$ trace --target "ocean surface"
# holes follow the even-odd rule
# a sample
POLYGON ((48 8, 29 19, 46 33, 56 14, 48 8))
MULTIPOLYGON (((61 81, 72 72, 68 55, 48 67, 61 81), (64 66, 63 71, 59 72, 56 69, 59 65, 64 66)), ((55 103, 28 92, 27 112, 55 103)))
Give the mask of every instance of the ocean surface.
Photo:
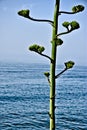
MULTIPOLYGON (((47 80, 43 73, 46 71, 49 71, 49 65, 43 64, 21 64, 17 63, 13 64, 7 63, 0 63, 0 130, 49 130, 49 117, 48 113, 49 109, 49 90, 50 88, 47 80)), ((87 130, 87 67, 85 66, 77 66, 72 69, 65 72, 62 76, 57 79, 56 86, 56 111, 55 109, 56 117, 56 130, 87 130)), ((63 68, 63 66, 57 66, 57 73, 59 73, 63 68)))

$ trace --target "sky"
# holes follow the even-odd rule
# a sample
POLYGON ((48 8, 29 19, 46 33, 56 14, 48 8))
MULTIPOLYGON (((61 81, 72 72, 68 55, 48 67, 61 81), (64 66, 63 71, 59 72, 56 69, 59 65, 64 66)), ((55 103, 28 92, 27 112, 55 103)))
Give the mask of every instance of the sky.
MULTIPOLYGON (((0 62, 14 62, 33 63, 49 63, 49 60, 44 57, 40 56, 39 55, 29 51, 28 47, 33 44, 39 44, 45 47, 45 49, 44 53, 50 56, 51 54, 51 42, 50 44, 52 33, 52 27, 50 24, 46 23, 40 23, 34 22, 19 16, 17 13, 20 10, 25 9, 29 9, 31 17, 43 19, 48 19, 52 20, 53 19, 54 1, 56 0, 0 0, 0 62)), ((71 11, 72 7, 79 4, 83 4, 85 6, 85 10, 82 12, 77 14, 71 15, 66 15, 64 14, 59 17, 59 27, 58 29, 59 33, 62 32, 66 31, 64 27, 62 27, 62 23, 65 21, 75 21, 79 22, 80 26, 80 29, 74 31, 69 34, 62 36, 61 37, 61 38, 64 42, 62 46, 58 47, 57 54, 57 64, 64 64, 64 62, 66 62, 70 60, 74 61, 77 65, 83 65, 87 66, 87 4, 86 0, 72 0, 74 1, 68 0, 61 0, 60 9, 61 10, 67 11, 71 11)))

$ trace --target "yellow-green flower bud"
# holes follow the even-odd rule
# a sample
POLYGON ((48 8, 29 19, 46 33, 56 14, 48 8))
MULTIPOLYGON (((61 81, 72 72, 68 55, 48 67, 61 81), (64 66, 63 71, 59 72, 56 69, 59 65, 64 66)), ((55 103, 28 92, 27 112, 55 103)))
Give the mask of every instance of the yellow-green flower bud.
POLYGON ((48 72, 44 72, 44 75, 47 77, 51 76, 50 75, 50 73, 48 72))
POLYGON ((68 69, 72 68, 75 63, 73 61, 69 61, 65 63, 66 69, 68 69))
POLYGON ((22 10, 18 12, 19 15, 25 17, 25 18, 29 18, 29 12, 31 11, 27 10, 22 10))
POLYGON ((63 26, 67 28, 69 27, 69 22, 65 21, 66 22, 62 23, 63 26))
POLYGON ((80 12, 84 10, 84 6, 82 5, 76 5, 78 6, 74 6, 72 9, 73 12, 76 13, 80 12))
POLYGON ((29 49, 30 51, 34 51, 40 53, 41 53, 46 49, 42 46, 40 46, 36 44, 34 44, 30 46, 29 49))
POLYGON ((70 24, 71 28, 71 30, 74 30, 80 28, 80 26, 78 22, 74 21, 73 20, 70 24))
POLYGON ((59 38, 57 39, 56 40, 56 45, 62 45, 63 43, 63 41, 59 38))

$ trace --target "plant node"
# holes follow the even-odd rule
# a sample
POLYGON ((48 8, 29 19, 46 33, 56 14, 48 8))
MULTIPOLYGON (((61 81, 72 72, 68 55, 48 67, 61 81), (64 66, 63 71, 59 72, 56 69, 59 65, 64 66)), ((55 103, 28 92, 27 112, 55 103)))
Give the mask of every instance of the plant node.
POLYGON ((58 45, 58 46, 63 44, 63 41, 59 38, 57 39, 56 40, 56 45, 58 45))
POLYGON ((50 42, 53 43, 54 43, 55 40, 57 46, 64 44, 63 43, 63 42, 60 38, 56 38, 52 41, 50 42))

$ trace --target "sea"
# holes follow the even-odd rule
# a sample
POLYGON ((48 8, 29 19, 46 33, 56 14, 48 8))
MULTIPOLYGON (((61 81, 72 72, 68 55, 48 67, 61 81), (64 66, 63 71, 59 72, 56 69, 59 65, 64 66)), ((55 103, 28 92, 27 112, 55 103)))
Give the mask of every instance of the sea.
MULTIPOLYGON (((49 109, 49 91, 50 89, 49 84, 45 76, 44 77, 44 72, 49 71, 49 66, 48 64, 40 63, 0 63, 0 130, 49 130, 49 113, 48 115, 49 109)), ((56 107, 55 111, 56 125, 56 130, 87 130, 87 66, 75 66, 75 67, 69 70, 62 75, 57 79, 56 80, 56 94, 55 101, 56 107)), ((64 68, 64 66, 58 65, 56 68, 56 74, 60 73, 64 68)))

